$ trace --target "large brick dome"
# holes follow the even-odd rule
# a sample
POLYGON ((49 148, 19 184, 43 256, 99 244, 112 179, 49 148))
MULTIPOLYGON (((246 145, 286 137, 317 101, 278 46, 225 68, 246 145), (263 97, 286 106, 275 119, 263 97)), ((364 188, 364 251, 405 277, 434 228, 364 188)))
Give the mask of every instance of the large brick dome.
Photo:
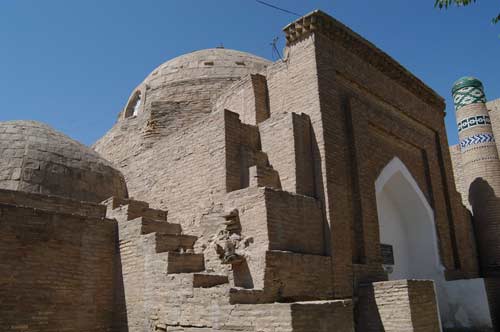
POLYGON ((189 102, 191 111, 205 110, 209 109, 214 99, 223 88, 247 74, 262 72, 271 63, 267 60, 249 53, 223 48, 214 48, 201 50, 179 56, 164 63, 152 71, 138 87, 132 91, 124 111, 124 117, 135 115, 143 111, 151 108, 152 104, 160 102, 189 102), (138 98, 141 98, 140 109, 135 109, 136 113, 134 114, 134 107, 136 107, 138 98))
MULTIPOLYGON (((230 86, 246 75, 264 72, 270 61, 245 52, 221 48, 200 50, 174 58, 164 63, 151 72, 132 92, 114 126, 99 140, 92 147, 105 158, 113 162, 125 175, 130 192, 134 194, 134 178, 152 177, 150 169, 139 169, 138 165, 147 156, 143 153, 150 149, 152 145, 157 144, 163 139, 186 128, 199 121, 212 112, 218 96, 230 86)), ((149 162, 153 165, 159 161, 155 158, 149 162)))
POLYGON ((112 196, 127 197, 127 188, 122 174, 94 151, 46 125, 35 121, 10 121, 0 123, 0 184, 0 188, 61 196, 83 201, 100 202, 112 196))
POLYGON ((144 82, 151 85, 158 85, 170 82, 194 79, 233 77, 240 77, 250 72, 262 71, 270 62, 267 60, 249 53, 230 49, 218 48, 200 50, 179 56, 164 63, 158 67, 146 78, 144 82))

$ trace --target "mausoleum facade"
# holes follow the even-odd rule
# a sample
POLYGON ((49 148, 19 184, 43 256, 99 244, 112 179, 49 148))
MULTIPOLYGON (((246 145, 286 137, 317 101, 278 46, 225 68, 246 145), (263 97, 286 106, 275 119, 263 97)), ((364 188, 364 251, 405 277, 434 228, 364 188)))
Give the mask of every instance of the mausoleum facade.
POLYGON ((495 137, 500 128, 500 102, 486 103, 483 85, 476 79, 463 78, 453 88, 460 139, 459 147, 448 147, 444 120, 445 100, 384 52, 324 12, 313 11, 283 28, 287 42, 283 59, 275 63, 245 52, 221 48, 201 50, 177 57, 157 67, 131 93, 114 126, 89 149, 43 124, 23 121, 0 122, 0 326, 6 331, 165 331, 170 332, 247 331, 264 332, 389 331, 493 331, 500 312, 500 213, 495 194, 500 188, 500 161, 495 137))

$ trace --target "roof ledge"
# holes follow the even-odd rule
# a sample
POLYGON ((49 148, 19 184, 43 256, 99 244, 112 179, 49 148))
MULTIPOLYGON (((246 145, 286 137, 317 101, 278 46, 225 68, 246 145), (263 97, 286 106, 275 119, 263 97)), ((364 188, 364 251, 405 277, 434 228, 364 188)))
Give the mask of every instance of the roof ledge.
POLYGON ((341 44, 346 49, 373 66, 390 78, 396 81, 410 91, 428 103, 436 106, 442 109, 445 107, 444 99, 390 56, 343 24, 319 9, 307 14, 284 27, 283 30, 286 36, 287 46, 291 46, 297 41, 302 39, 309 34, 318 33, 341 44))

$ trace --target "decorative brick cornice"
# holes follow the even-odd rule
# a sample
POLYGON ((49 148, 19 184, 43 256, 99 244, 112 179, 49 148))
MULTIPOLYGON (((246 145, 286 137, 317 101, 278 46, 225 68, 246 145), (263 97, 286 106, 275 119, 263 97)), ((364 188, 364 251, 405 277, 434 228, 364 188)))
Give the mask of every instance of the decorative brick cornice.
POLYGON ((343 47, 373 66, 390 78, 396 81, 410 91, 428 103, 436 106, 442 109, 445 107, 444 99, 391 57, 371 43, 350 29, 346 26, 320 10, 316 10, 300 18, 286 26, 283 30, 286 36, 287 46, 291 46, 297 41, 312 33, 317 33, 337 42, 343 47))

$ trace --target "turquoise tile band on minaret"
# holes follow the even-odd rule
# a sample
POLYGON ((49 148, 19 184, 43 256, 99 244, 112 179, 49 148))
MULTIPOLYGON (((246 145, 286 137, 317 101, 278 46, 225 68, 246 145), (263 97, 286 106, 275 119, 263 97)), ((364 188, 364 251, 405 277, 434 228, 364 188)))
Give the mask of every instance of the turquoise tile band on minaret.
POLYGON ((482 82, 476 78, 472 77, 464 77, 456 81, 452 89, 452 93, 454 102, 455 110, 457 111, 461 108, 470 104, 479 103, 486 103, 486 97, 484 93, 484 88, 482 82))

